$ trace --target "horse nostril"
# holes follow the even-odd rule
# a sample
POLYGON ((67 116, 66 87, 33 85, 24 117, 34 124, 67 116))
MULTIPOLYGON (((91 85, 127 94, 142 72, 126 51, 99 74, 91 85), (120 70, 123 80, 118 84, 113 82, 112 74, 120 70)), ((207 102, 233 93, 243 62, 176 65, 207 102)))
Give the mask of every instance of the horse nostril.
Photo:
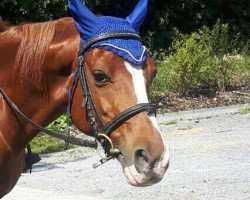
POLYGON ((135 154, 136 154, 136 157, 143 159, 147 162, 148 160, 148 158, 145 151, 141 149, 140 149, 138 150, 137 150, 135 154))
POLYGON ((140 173, 145 173, 150 170, 149 163, 149 159, 146 152, 142 149, 138 149, 140 150, 136 150, 134 159, 134 162, 136 170, 140 173))

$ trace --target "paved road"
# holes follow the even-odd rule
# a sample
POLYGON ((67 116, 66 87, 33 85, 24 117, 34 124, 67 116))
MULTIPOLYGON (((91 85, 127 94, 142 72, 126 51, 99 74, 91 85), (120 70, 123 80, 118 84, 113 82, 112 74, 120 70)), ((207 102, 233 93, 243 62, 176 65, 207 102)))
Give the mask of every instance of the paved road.
POLYGON ((236 113, 240 107, 232 107, 223 109, 212 109, 193 112, 189 112, 161 115, 159 118, 160 126, 171 146, 171 160, 170 167, 163 180, 159 183, 153 186, 144 188, 136 188, 128 185, 123 177, 121 168, 118 162, 111 161, 100 167, 94 170, 91 166, 98 158, 93 150, 85 148, 75 149, 60 153, 45 155, 42 156, 42 161, 34 166, 33 174, 23 174, 14 190, 3 199, 6 200, 35 200, 58 200, 74 200, 78 199, 89 200, 97 199, 122 200, 155 200, 153 199, 162 200, 168 199, 175 200, 215 199, 236 200, 250 199, 250 114, 242 115, 236 113))

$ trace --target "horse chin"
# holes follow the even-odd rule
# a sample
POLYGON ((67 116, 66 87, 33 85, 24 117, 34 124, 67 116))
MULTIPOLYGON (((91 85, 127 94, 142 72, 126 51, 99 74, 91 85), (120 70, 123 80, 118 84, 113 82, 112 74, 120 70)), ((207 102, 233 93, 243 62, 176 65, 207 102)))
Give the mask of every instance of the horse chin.
POLYGON ((168 163, 164 168, 160 162, 154 168, 150 169, 149 169, 147 173, 140 173, 135 167, 135 165, 130 165, 128 166, 125 159, 121 154, 119 157, 118 155, 118 159, 122 166, 125 177, 128 183, 133 186, 138 187, 143 187, 150 186, 157 183, 161 181, 168 167, 168 163))

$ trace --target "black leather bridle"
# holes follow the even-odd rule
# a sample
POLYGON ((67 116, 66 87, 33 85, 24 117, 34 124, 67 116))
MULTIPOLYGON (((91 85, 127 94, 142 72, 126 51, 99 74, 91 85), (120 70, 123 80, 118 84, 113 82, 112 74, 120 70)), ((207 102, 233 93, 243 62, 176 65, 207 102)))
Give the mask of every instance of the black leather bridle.
MULTIPOLYGON (((76 138, 68 134, 65 139, 65 134, 52 131, 45 128, 39 125, 33 121, 23 113, 19 109, 11 99, 7 95, 0 86, 0 93, 5 100, 15 113, 16 113, 23 119, 27 122, 31 124, 37 129, 51 136, 79 146, 85 146, 95 148, 97 148, 97 140, 101 143, 105 151, 106 157, 101 159, 99 163, 93 165, 94 168, 98 167, 99 165, 120 154, 120 151, 114 148, 113 144, 109 136, 115 130, 121 125, 129 119, 138 114, 146 111, 149 115, 156 114, 155 108, 152 104, 148 103, 140 103, 129 108, 125 110, 116 116, 110 121, 106 124, 104 124, 95 103, 89 87, 87 77, 85 71, 84 58, 84 54, 88 51, 92 44, 107 39, 113 39, 117 38, 128 39, 135 39, 141 41, 140 36, 134 33, 126 32, 109 32, 111 33, 102 34, 95 37, 91 39, 83 46, 81 45, 79 50, 78 57, 78 65, 75 76, 80 82, 83 94, 83 101, 82 105, 86 110, 88 122, 91 126, 95 141, 93 141, 86 139, 76 138)), ((73 85, 77 86, 76 85, 78 80, 76 82, 74 79, 73 85)), ((72 100, 72 99, 68 101, 70 105, 72 100)))
POLYGON ((83 93, 83 102, 82 106, 85 107, 88 121, 91 126, 94 137, 101 142, 107 156, 112 157, 119 152, 113 149, 113 145, 109 137, 112 132, 129 119, 138 114, 146 111, 150 115, 156 113, 154 106, 150 103, 140 103, 129 108, 125 110, 116 116, 110 121, 106 124, 104 124, 95 103, 89 87, 87 77, 85 71, 84 58, 84 54, 88 51, 92 44, 107 39, 115 39, 119 38, 126 39, 133 39, 141 41, 141 39, 139 35, 135 33, 129 32, 111 32, 109 33, 101 34, 89 40, 84 46, 80 46, 78 57, 78 76, 80 80, 81 86, 83 93))

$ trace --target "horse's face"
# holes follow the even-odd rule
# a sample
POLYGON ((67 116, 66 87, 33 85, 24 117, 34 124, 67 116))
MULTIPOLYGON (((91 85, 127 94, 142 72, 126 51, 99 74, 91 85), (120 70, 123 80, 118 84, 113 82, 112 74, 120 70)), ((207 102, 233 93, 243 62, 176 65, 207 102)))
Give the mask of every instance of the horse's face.
MULTIPOLYGON (((102 119, 105 124, 126 109, 131 107, 139 103, 148 103, 147 91, 153 77, 155 70, 152 60, 148 59, 144 66, 133 66, 120 57, 111 52, 99 49, 94 49, 88 53, 85 59, 86 76, 87 76, 90 89, 92 93, 94 102, 102 119)), ((169 161, 169 147, 161 134, 154 115, 150 116, 145 112, 142 112, 123 123, 121 126, 111 133, 110 137, 116 148, 120 150, 123 155, 118 157, 122 165, 127 180, 131 185, 138 186, 144 186, 151 185, 160 181, 168 167, 169 161)), ((72 107, 72 113, 74 122, 79 129, 85 131, 90 129, 86 123, 85 113, 79 110, 82 99, 82 92, 78 87, 76 91, 72 107)))

